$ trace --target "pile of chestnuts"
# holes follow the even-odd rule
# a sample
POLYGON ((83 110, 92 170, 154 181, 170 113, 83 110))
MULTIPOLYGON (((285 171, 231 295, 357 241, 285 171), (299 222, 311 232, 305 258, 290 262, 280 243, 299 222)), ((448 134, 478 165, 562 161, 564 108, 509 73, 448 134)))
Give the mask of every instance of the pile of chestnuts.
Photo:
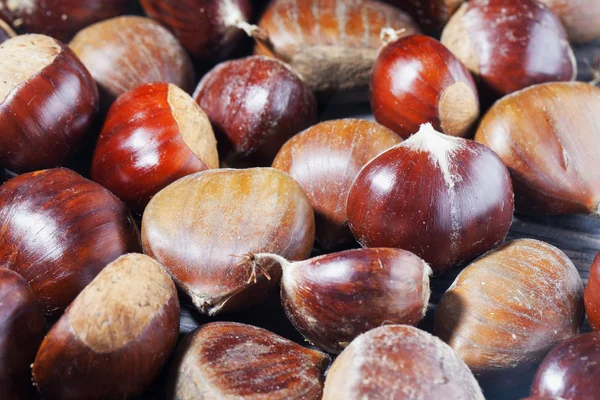
POLYGON ((511 232, 514 217, 554 223, 556 216, 580 214, 600 231, 600 89, 591 82, 578 82, 577 46, 600 38, 600 0, 0 0, 0 400, 174 399, 462 399, 529 398, 600 399, 600 256, 571 260, 568 248, 511 232))

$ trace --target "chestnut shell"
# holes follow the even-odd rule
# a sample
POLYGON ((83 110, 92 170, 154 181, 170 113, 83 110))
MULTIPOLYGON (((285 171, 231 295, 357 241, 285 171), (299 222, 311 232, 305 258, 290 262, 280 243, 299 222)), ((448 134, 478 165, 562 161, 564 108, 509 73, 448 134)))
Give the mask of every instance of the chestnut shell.
POLYGON ((569 40, 573 43, 585 43, 591 41, 600 37, 600 3, 595 0, 537 0, 541 3, 549 7, 561 20, 569 36, 569 40))
POLYGON ((584 296, 586 314, 590 327, 594 330, 600 332, 600 252, 595 258, 590 269, 590 273, 588 283, 585 289, 584 296))

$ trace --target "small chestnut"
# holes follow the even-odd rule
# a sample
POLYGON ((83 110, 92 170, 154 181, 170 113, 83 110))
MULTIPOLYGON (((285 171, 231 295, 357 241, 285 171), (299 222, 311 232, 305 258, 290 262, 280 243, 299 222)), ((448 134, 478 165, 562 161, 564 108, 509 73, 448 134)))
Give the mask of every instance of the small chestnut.
POLYGON ((125 399, 141 394, 151 382, 168 359, 176 344, 179 326, 179 303, 176 288, 168 274, 160 264, 149 257, 139 254, 127 254, 108 264, 86 288, 77 297, 44 339, 33 364, 33 380, 42 396, 54 399, 125 399))
POLYGON ((585 43, 596 39, 600 37, 600 3, 596 0, 538 0, 540 3, 544 4, 554 12, 561 20, 567 32, 569 39, 572 43, 585 43))
POLYGON ((356 338, 340 355, 333 363, 326 377, 323 400, 361 400, 374 398, 381 399, 449 399, 484 400, 483 394, 475 378, 467 366, 445 343, 428 333, 411 326, 401 325, 387 325, 372 330, 356 338))
POLYGON ((600 252, 595 258, 591 267, 589 277, 588 283, 585 289, 584 296, 585 310, 590 327, 594 330, 600 332, 600 252))
POLYGON ((466 0, 387 0, 387 2, 407 12, 418 21, 419 25, 425 29, 429 33, 436 34, 441 32, 447 22, 454 13, 466 0))
POLYGON ((7 23, 0 19, 0 43, 1 43, 15 36, 17 35, 14 31, 7 23))
POLYGON ((263 329, 249 325, 231 322, 213 322, 202 326, 190 334, 178 348, 172 370, 168 398, 181 400, 241 398, 247 399, 282 400, 290 399, 321 400, 325 370, 329 363, 329 356, 318 351, 307 349, 289 340, 263 329))

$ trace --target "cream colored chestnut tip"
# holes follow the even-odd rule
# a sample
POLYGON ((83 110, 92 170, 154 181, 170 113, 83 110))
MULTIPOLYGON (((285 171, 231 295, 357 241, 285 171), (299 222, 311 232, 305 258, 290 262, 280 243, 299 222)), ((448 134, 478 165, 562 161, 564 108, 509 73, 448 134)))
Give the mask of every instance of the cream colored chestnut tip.
POLYGON ((438 104, 438 112, 441 125, 443 132, 449 135, 454 136, 464 137, 468 135, 473 124, 478 120, 480 113, 479 102, 474 92, 471 87, 463 82, 456 82, 444 90, 441 95, 438 104))

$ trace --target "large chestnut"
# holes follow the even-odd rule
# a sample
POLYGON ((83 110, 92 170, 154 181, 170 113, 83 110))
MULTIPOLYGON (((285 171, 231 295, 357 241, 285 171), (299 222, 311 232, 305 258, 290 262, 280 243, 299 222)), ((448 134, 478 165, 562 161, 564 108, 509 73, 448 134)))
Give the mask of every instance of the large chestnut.
POLYGON ((2 20, 0 20, 0 43, 1 43, 15 36, 16 36, 16 34, 12 28, 5 22, 2 20))
POLYGON ((600 332, 600 252, 595 258, 591 267, 588 283, 585 289, 584 295, 585 305, 585 309, 588 321, 593 330, 600 332))
MULTIPOLYGON (((244 260, 240 256, 249 253, 274 253, 293 260, 302 260, 309 256, 314 240, 315 225, 313 211, 306 195, 298 183, 285 173, 271 168, 255 168, 243 170, 225 169, 209 170, 186 176, 171 184, 154 196, 144 211, 142 223, 142 242, 145 253, 155 258, 165 266, 177 284, 201 312, 213 315, 226 311, 239 310, 264 301, 277 287, 282 272, 278 269, 273 270, 268 279, 262 275, 258 276, 257 283, 249 278, 249 270, 240 265, 244 260)), ((269 270, 273 261, 260 263, 260 269, 269 270)))
POLYGON ((406 400, 413 399, 450 399, 483 400, 484 398, 478 383, 467 366, 445 343, 428 333, 410 326, 400 325, 387 325, 372 330, 356 338, 337 358, 328 372, 325 384, 323 400, 360 400, 373 398, 406 400))
POLYGON ((18 272, 28 281, 46 313, 56 315, 66 308, 82 289, 110 262, 125 253, 138 250, 140 246, 137 227, 125 205, 106 189, 68 169, 59 168, 25 174, 12 178, 0 187, 0 265, 18 272))
POLYGON ((418 21, 420 26, 424 28, 427 32, 435 34, 440 32, 453 14, 465 0, 387 0, 387 2, 401 9, 406 11, 418 21))
POLYGON ((500 159, 488 148, 474 141, 442 134, 434 130, 430 124, 426 124, 413 136, 378 156, 363 168, 352 185, 348 196, 347 209, 349 226, 358 241, 365 247, 396 247, 411 251, 429 263, 436 274, 479 255, 503 242, 511 225, 514 210, 512 185, 508 171, 500 159))
POLYGON ((54 399, 125 399, 141 394, 154 378, 168 359, 176 344, 179 328, 179 303, 176 288, 168 274, 160 264, 149 257, 139 254, 127 254, 108 264, 88 286, 77 297, 44 339, 33 364, 33 380, 42 396, 54 399))
POLYGON ((548 243, 530 239, 522 239, 508 243, 496 250, 490 252, 470 265, 460 273, 451 287, 443 296, 437 307, 435 315, 435 334, 450 345, 474 373, 485 375, 524 369, 536 364, 556 344, 577 334, 583 318, 583 283, 575 266, 563 252, 548 243))
POLYGON ((457 56, 481 82, 483 88, 490 97, 497 98, 535 84, 552 81, 567 81, 574 80, 577 74, 577 64, 572 50, 568 42, 567 35, 559 19, 547 8, 534 0, 470 0, 461 6, 447 24, 440 41, 457 56))
POLYGON ((283 170, 298 181, 307 194, 315 211, 316 229, 316 237, 321 247, 327 250, 354 240, 347 224, 346 203, 351 184, 362 167, 373 158, 401 141, 400 137, 388 129, 374 122, 356 119, 342 119, 320 123, 292 137, 280 150, 273 163, 273 167, 283 170))
POLYGON ((413 35, 391 42, 383 47, 374 65, 371 83, 371 106, 376 120, 405 138, 416 132, 421 124, 431 123, 435 129, 450 135, 463 137, 468 135, 472 126, 479 118, 479 100, 476 85, 469 71, 452 53, 435 39, 420 35, 413 35))
POLYGON ((179 347, 173 366, 168 398, 182 400, 194 400, 204 398, 220 399, 233 398, 276 400, 296 399, 311 400, 321 400, 324 379, 323 375, 329 363, 329 356, 318 351, 307 349, 289 340, 263 329, 249 325, 231 322, 214 322, 202 326, 188 336, 179 347))
POLYGON ((283 144, 292 136, 315 123, 317 118, 317 106, 313 93, 300 76, 279 60, 260 56, 252 56, 219 64, 204 76, 194 94, 194 98, 207 114, 216 131, 223 139, 224 160, 230 165, 244 162, 261 165, 269 165, 283 144))
POLYGON ((259 21, 259 34, 255 35, 257 40, 256 53, 264 55, 277 57, 288 63, 303 76, 308 84, 315 92, 320 101, 338 103, 367 102, 372 66, 382 42, 380 36, 384 28, 393 31, 403 31, 400 35, 408 35, 419 32, 419 28, 407 14, 392 6, 373 0, 273 0, 259 21))
POLYGON ((28 399, 34 390, 31 383, 30 366, 34 359, 39 346, 43 339, 46 327, 41 307, 31 289, 25 280, 16 273, 4 268, 0 268, 0 399, 28 399))
POLYGON ((152 196, 172 182, 186 175, 210 168, 219 168, 219 163, 215 137, 208 117, 190 96, 175 85, 163 83, 154 83, 140 86, 119 97, 110 109, 96 146, 92 166, 92 178, 114 193, 136 212, 141 213, 152 196))
POLYGON ((566 29, 569 39, 573 43, 583 43, 591 41, 600 37, 600 3, 596 0, 537 0, 541 3, 547 6, 560 18, 566 29))
POLYGON ((98 108, 98 91, 94 81, 82 63, 69 48, 55 39, 41 35, 21 35, 8 40, 0 44, 0 163, 13 172, 19 173, 61 165, 75 151, 90 127, 98 108))
POLYGON ((511 173, 515 191, 517 211, 531 214, 600 213, 600 119, 600 89, 585 83, 548 83, 529 88, 502 99, 493 106, 483 119, 474 139, 493 149, 503 161, 511 173))

